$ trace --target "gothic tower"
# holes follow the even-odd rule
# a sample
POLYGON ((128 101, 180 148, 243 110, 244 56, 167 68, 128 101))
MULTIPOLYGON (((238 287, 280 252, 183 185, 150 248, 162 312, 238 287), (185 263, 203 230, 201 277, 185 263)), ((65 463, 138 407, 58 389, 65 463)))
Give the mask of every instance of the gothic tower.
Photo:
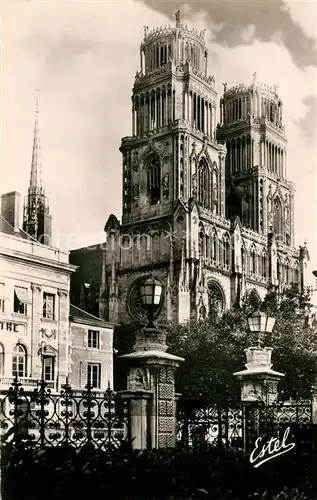
POLYGON ((41 243, 49 246, 51 242, 51 216, 49 213, 48 203, 42 183, 41 159, 39 129, 39 113, 38 98, 36 103, 34 133, 30 179, 30 182, 27 195, 25 199, 24 208, 23 227, 24 231, 41 243))
POLYGON ((243 225, 261 234, 266 234, 273 231, 279 241, 289 246, 294 244, 294 209, 293 205, 294 191, 292 183, 287 180, 286 163, 286 147, 285 128, 283 124, 283 109, 282 102, 277 93, 277 88, 258 83, 255 74, 251 86, 241 85, 228 89, 224 83, 224 94, 220 103, 220 125, 217 132, 218 140, 224 141, 227 147, 226 170, 226 214, 228 218, 239 216, 243 225))
POLYGON ((221 102, 221 125, 216 128, 216 94, 214 77, 208 75, 208 52, 205 41, 205 34, 182 25, 177 11, 175 26, 161 27, 151 31, 146 26, 140 49, 140 69, 136 74, 132 94, 132 135, 123 138, 120 149, 123 159, 122 223, 112 214, 106 223, 107 247, 105 251, 101 292, 101 312, 109 321, 122 324, 140 320, 142 313, 139 303, 138 290, 140 282, 150 273, 161 281, 166 291, 160 318, 180 322, 207 315, 214 305, 221 312, 252 292, 262 299, 268 287, 299 280, 299 252, 293 248, 293 188, 286 178, 285 160, 286 144, 282 122, 282 105, 274 90, 253 83, 250 88, 240 87, 225 92, 221 102))

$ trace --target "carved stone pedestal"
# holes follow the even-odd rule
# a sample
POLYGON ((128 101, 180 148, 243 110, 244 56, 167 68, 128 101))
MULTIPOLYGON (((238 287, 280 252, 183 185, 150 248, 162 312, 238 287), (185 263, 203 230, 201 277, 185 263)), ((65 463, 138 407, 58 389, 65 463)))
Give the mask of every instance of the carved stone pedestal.
POLYGON ((278 394, 278 382, 284 377, 283 373, 277 372, 271 369, 272 365, 271 360, 272 348, 266 347, 262 348, 258 347, 251 347, 245 350, 247 360, 246 369, 233 374, 241 382, 241 400, 247 402, 263 402, 266 404, 272 404, 277 400, 278 394))
POLYGON ((143 329, 137 333, 134 352, 121 356, 128 364, 127 391, 121 391, 122 398, 130 400, 131 408, 131 436, 134 440, 132 444, 135 449, 174 447, 176 442, 176 409, 175 386, 175 370, 184 359, 165 352, 167 348, 165 341, 165 333, 155 328, 143 329))

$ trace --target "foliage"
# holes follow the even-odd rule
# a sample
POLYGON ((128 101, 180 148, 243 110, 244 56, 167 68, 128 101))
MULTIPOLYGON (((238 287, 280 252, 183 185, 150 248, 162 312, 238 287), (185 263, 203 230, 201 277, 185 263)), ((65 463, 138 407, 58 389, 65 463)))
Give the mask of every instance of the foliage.
MULTIPOLYGON (((232 374, 244 368, 245 360, 245 349, 256 343, 256 336, 249 331, 247 319, 259 306, 258 299, 251 293, 240 307, 235 307, 228 311, 220 318, 214 313, 207 319, 198 323, 192 322, 185 325, 170 325, 168 332, 169 351, 186 359, 177 372, 177 389, 187 397, 198 399, 207 399, 215 401, 234 399, 238 396, 238 387, 232 374)), ((292 285, 278 297, 276 291, 269 290, 260 308, 276 318, 273 334, 263 338, 265 345, 273 347, 272 361, 275 369, 286 375, 280 386, 285 398, 292 398, 310 399, 312 386, 317 382, 317 333, 316 326, 312 327, 305 326, 305 317, 310 308, 309 295, 300 293, 297 285, 292 285)))
POLYGON ((132 451, 123 450, 110 453, 102 452, 87 448, 77 452, 70 447, 54 447, 45 449, 21 447, 13 448, 7 445, 3 450, 2 495, 3 500, 65 500, 71 498, 88 498, 92 500, 110 499, 135 500, 139 499, 184 500, 203 498, 213 500, 245 500, 255 498, 265 500, 309 500, 313 500, 308 463, 296 463, 290 455, 276 458, 258 469, 252 468, 249 462, 238 453, 217 448, 210 448, 204 451, 168 449, 164 450, 132 451))

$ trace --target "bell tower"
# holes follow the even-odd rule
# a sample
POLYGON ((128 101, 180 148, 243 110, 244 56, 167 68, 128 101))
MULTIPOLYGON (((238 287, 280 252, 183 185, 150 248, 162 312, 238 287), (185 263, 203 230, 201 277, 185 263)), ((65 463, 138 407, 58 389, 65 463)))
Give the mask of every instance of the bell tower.
POLYGON ((244 297, 251 292, 260 301, 270 286, 282 288, 300 280, 300 254, 294 247, 294 223, 293 184, 286 179, 286 140, 283 119, 283 105, 276 88, 259 83, 255 73, 249 86, 241 84, 230 89, 224 83, 224 93, 220 100, 220 123, 216 128, 216 103, 215 78, 208 74, 208 53, 204 33, 183 25, 178 10, 175 25, 150 30, 146 26, 140 48, 140 67, 136 74, 132 94, 132 134, 122 139, 120 149, 123 161, 122 223, 112 214, 106 223, 107 249, 105 253, 102 294, 108 321, 129 325, 142 319, 139 293, 140 283, 150 275, 162 283, 165 295, 159 313, 161 319, 179 322, 205 317, 213 311, 222 312, 234 304, 241 304, 244 297))
POLYGON ((220 101, 221 121, 217 132, 218 140, 225 142, 227 147, 226 171, 227 217, 239 216, 243 225, 261 234, 274 233, 277 240, 289 246, 294 246, 294 191, 293 184, 287 180, 286 161, 286 153, 287 143, 283 121, 283 104, 278 94, 277 86, 271 86, 258 82, 255 72, 250 86, 241 84, 229 89, 224 83, 224 93, 220 101))
MULTIPOLYGON (((195 194, 208 209, 214 203, 216 212, 221 212, 220 197, 217 190, 212 197, 212 180, 206 167, 206 174, 201 179, 201 185, 193 185, 189 178, 190 169, 199 169, 193 160, 189 166, 189 156, 194 159, 202 149, 209 155, 208 148, 216 149, 215 135, 216 119, 216 93, 214 89, 214 78, 207 75, 208 53, 204 37, 205 33, 192 30, 181 24, 179 10, 176 14, 176 27, 164 26, 149 32, 148 26, 144 28, 144 38, 140 47, 140 69, 136 75, 132 95, 132 136, 122 139, 121 151, 123 156, 123 223, 140 219, 146 219, 170 213, 172 204, 178 199, 187 201, 195 194)), ((205 165, 201 164, 202 171, 205 165)))
MULTIPOLYGON (((123 138, 120 149, 123 160, 122 225, 111 216, 105 229, 112 247, 107 249, 106 266, 109 279, 113 280, 113 261, 117 262, 118 281, 120 275, 129 289, 128 278, 123 279, 124 272, 156 272, 156 278, 161 280, 166 292, 164 311, 168 319, 180 319, 183 314, 187 317, 196 306, 196 293, 199 268, 199 220, 202 216, 209 224, 212 217, 225 218, 225 162, 226 147, 216 142, 216 103, 215 78, 208 74, 208 52, 205 40, 205 31, 199 32, 182 24, 179 10, 175 15, 175 25, 161 27, 151 30, 144 26, 144 36, 140 46, 140 67, 136 74, 132 94, 132 135, 123 138)), ((135 316, 127 297, 127 310, 135 316)))

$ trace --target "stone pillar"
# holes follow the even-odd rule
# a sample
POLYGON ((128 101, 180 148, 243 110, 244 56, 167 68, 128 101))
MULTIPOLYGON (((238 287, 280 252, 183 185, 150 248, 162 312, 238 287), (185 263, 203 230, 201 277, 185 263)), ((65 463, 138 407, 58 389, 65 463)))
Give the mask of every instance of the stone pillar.
POLYGON ((246 365, 246 369, 232 374, 241 382, 241 400, 244 402, 262 402, 268 405, 273 403, 277 400, 278 394, 277 386, 279 381, 284 377, 283 373, 277 372, 271 369, 272 365, 271 360, 272 348, 266 347, 251 347, 245 350, 247 362, 246 365))
POLYGON ((175 386, 175 370, 184 359, 165 352, 167 348, 165 331, 155 327, 153 328, 143 328, 137 332, 134 348, 134 352, 119 357, 128 363, 127 390, 120 393, 123 398, 130 400, 131 428, 132 445, 134 449, 175 447, 176 441, 176 409, 175 386))

